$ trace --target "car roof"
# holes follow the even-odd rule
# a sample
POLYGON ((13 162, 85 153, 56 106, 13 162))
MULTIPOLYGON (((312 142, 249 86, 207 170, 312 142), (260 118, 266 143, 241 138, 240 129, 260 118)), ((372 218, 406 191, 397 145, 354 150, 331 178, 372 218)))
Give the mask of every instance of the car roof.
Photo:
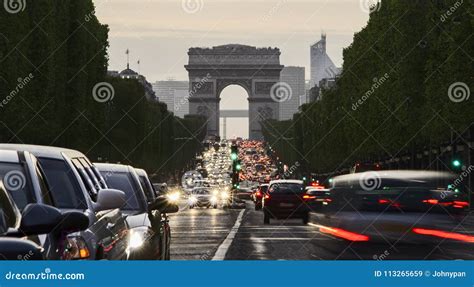
POLYGON ((290 183, 297 184, 303 184, 305 183, 301 180, 293 180, 287 179, 289 180, 276 180, 270 181, 269 185, 276 184, 290 183))
POLYGON ((136 173, 140 176, 148 177, 148 176, 147 172, 143 169, 135 168, 136 173))
POLYGON ((87 157, 82 153, 78 151, 66 148, 59 147, 45 146, 37 145, 15 144, 0 144, 0 149, 4 150, 21 151, 27 151, 39 157, 57 158, 62 158, 62 153, 64 153, 71 157, 87 157))
POLYGON ((7 150, 1 150, 0 148, 0 156, 1 162, 16 163, 20 163, 18 153, 17 151, 7 150))
POLYGON ((94 163, 94 164, 97 168, 99 171, 118 172, 129 172, 134 168, 128 165, 119 164, 103 163, 94 163))

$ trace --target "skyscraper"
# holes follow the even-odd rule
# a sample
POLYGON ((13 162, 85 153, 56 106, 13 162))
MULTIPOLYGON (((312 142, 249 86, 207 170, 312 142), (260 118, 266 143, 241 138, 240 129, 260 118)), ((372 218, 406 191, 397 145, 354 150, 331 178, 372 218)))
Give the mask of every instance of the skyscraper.
POLYGON ((323 33, 321 36, 321 40, 312 45, 310 49, 312 54, 310 55, 311 61, 311 77, 310 86, 313 87, 319 84, 322 79, 329 78, 334 78, 340 73, 340 69, 335 66, 333 62, 327 54, 326 49, 326 34, 323 33))
POLYGON ((305 67, 284 67, 280 74, 280 82, 288 84, 291 89, 290 97, 286 100, 279 103, 279 120, 287 120, 292 119, 293 115, 298 112, 298 109, 300 105, 300 98, 305 96, 306 93, 305 88, 305 67))
POLYGON ((168 111, 172 112, 177 116, 182 118, 189 113, 189 102, 188 98, 189 92, 189 83, 186 81, 182 81, 168 80, 166 81, 158 81, 153 84, 153 89, 159 98, 161 102, 164 102, 167 106, 168 111))

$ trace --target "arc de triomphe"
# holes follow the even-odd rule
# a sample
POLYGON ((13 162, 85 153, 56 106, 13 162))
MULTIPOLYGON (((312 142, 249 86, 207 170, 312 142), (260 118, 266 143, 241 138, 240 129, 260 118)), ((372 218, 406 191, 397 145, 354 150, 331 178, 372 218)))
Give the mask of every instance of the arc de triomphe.
POLYGON ((239 85, 247 91, 249 104, 249 139, 263 139, 260 121, 264 119, 277 119, 278 113, 278 102, 274 101, 271 96, 272 88, 280 81, 280 73, 283 67, 280 63, 280 50, 276 48, 259 48, 242 45, 225 45, 211 48, 189 48, 189 63, 185 67, 189 74, 189 104, 190 114, 205 115, 208 119, 207 135, 219 135, 219 109, 221 92, 229 85, 239 85))

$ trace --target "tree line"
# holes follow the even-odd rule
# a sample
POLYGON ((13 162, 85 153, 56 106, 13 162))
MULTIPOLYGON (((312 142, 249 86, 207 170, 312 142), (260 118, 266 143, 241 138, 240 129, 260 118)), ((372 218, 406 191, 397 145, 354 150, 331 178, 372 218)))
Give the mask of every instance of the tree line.
MULTIPOLYGON (((323 174, 344 170, 358 162, 374 162, 405 158, 414 162, 417 157, 424 156, 423 151, 435 149, 452 145, 451 154, 456 153, 456 144, 467 145, 468 140, 472 141, 474 113, 474 101, 469 96, 474 87, 474 39, 473 35, 474 17, 474 3, 467 1, 415 0, 411 1, 383 0, 373 7, 368 23, 362 30, 354 35, 353 43, 343 50, 343 73, 337 78, 335 86, 321 91, 322 100, 303 105, 290 121, 265 121, 264 126, 264 136, 286 163, 300 162, 307 171, 323 174)), ((459 151, 463 157, 472 157, 472 146, 470 155, 466 155, 466 150, 459 151)), ((419 168, 430 168, 428 160, 425 166, 419 168)), ((319 93, 318 89, 312 89, 312 93, 319 93)))
POLYGON ((6 143, 23 143, 59 146, 77 149, 85 153, 93 160, 123 163, 145 168, 151 173, 163 175, 184 167, 199 149, 205 134, 205 119, 198 117, 177 118, 167 110, 165 104, 146 100, 143 86, 135 80, 108 77, 108 26, 100 23, 95 15, 95 7, 91 0, 74 1, 35 0, 27 2, 23 10, 17 11, 0 8, 0 141, 6 143), (92 92, 98 83, 109 83, 113 88, 113 97, 108 101, 98 101, 92 92))

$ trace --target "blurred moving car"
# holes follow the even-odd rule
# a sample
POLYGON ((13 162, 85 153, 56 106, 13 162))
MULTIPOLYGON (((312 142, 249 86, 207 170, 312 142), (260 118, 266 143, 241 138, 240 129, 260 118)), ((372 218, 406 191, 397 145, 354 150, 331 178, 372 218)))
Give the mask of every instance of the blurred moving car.
POLYGON ((268 192, 264 195, 263 200, 264 224, 270 224, 270 218, 279 219, 301 218, 304 225, 307 224, 309 219, 309 208, 307 204, 308 196, 306 193, 303 181, 297 180, 277 180, 269 182, 268 192))
POLYGON ((193 189, 188 199, 188 204, 190 209, 194 208, 195 207, 204 207, 209 208, 212 206, 215 210, 218 206, 219 200, 218 195, 212 193, 210 189, 208 188, 202 187, 198 187, 193 189))
MULTIPOLYGON (((42 177, 47 186, 42 186, 40 181, 33 181, 34 190, 29 195, 25 195, 29 202, 50 204, 62 211, 75 211, 82 212, 89 218, 89 227, 81 232, 70 234, 67 238, 65 252, 61 255, 61 259, 87 259, 96 260, 105 259, 118 260, 127 258, 126 250, 127 248, 128 226, 119 208, 125 203, 125 194, 121 191, 108 188, 104 180, 94 165, 81 152, 64 148, 44 146, 13 144, 0 144, 0 150, 26 151, 34 155, 38 160, 39 164, 30 165, 29 169, 36 169, 37 177, 42 177)), ((32 160, 25 157, 25 161, 32 160)), ((29 176, 35 174, 30 171, 29 176)))
MULTIPOLYGON (((140 172, 144 178, 142 181, 134 168, 126 165, 95 163, 95 164, 109 186, 124 191, 126 195, 126 203, 121 209, 123 213, 127 215, 126 219, 130 229, 129 243, 127 251, 128 255, 128 259, 139 260, 170 260, 170 229, 166 213, 177 212, 178 210, 177 206, 174 210, 165 206, 161 210, 155 207, 158 199, 147 186, 151 185, 147 176, 143 175, 144 171, 140 172)), ((166 204, 166 197, 159 198, 164 206, 166 204)))
POLYGON ((252 196, 252 199, 255 205, 255 210, 259 210, 262 209, 262 201, 264 196, 267 192, 268 190, 269 184, 262 184, 258 186, 258 187, 254 192, 252 196))
POLYGON ((453 174, 442 172, 420 171, 392 171, 372 172, 374 171, 335 177, 330 192, 331 203, 317 213, 312 214, 312 222, 315 221, 322 232, 350 241, 365 241, 385 243, 424 243, 437 244, 442 241, 463 242, 474 243, 474 236, 465 233, 465 229, 461 224, 469 207, 467 194, 458 189, 452 189, 452 182, 456 179, 453 174))
POLYGON ((332 200, 330 194, 330 190, 326 188, 315 187, 313 186, 309 186, 305 188, 306 192, 306 201, 311 211, 319 211, 326 206, 330 204, 331 204, 332 200))
POLYGON ((28 236, 46 234, 65 234, 88 228, 88 220, 87 216, 79 212, 73 212, 64 214, 58 209, 48 205, 35 203, 27 204, 21 213, 17 206, 10 195, 5 189, 3 184, 0 180, 0 260, 41 260, 46 259, 45 248, 30 240, 28 236))

